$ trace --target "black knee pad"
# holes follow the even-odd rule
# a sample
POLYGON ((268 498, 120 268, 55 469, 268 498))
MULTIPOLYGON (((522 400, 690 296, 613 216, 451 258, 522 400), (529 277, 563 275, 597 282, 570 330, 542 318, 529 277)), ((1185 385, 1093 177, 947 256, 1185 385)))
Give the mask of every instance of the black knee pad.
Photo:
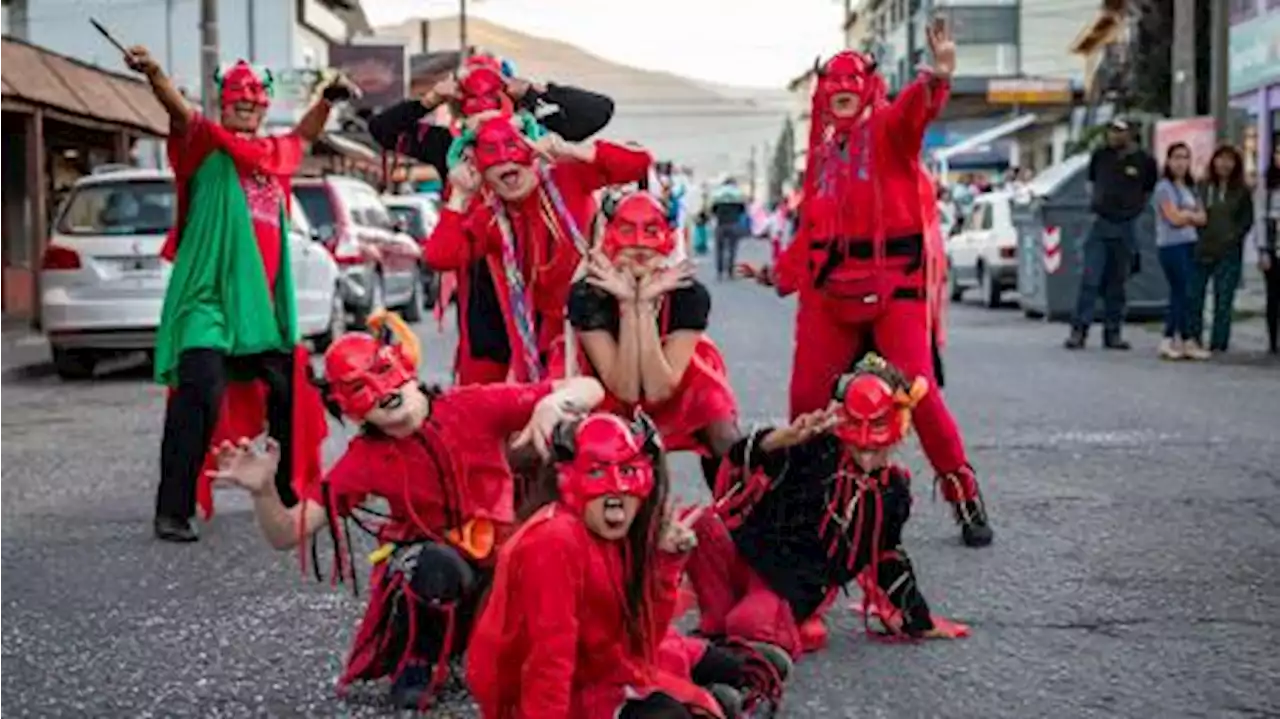
POLYGON ((418 597, 426 601, 455 602, 469 595, 477 585, 476 571, 468 561, 455 549, 446 545, 428 542, 423 545, 418 555, 415 568, 410 579, 410 587, 418 597))

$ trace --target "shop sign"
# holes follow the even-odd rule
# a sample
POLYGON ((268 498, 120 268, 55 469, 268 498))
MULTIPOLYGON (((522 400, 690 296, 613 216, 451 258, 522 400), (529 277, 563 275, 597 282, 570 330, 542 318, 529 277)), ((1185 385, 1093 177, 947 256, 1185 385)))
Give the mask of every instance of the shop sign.
POLYGON ((1241 94, 1274 83, 1280 83, 1280 8, 1273 5, 1271 9, 1259 16, 1232 26, 1230 30, 1229 52, 1230 56, 1229 87, 1231 95, 1241 94))
POLYGON ((1074 99, 1070 80, 1040 79, 993 79, 988 82, 987 95, 987 102, 991 104, 1025 105, 1036 104, 1071 104, 1074 99))

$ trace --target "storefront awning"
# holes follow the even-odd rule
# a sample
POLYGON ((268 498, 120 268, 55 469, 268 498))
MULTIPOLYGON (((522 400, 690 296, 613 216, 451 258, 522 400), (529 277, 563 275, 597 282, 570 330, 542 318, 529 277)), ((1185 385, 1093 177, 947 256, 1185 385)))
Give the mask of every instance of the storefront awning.
POLYGON ((0 68, 4 101, 45 108, 68 115, 71 120, 78 118, 135 129, 154 135, 165 135, 169 131, 167 115, 146 84, 136 79, 104 70, 15 39, 5 38, 0 42, 0 68))
POLYGON ((948 162, 952 158, 978 149, 995 141, 1017 132, 1033 124, 1038 116, 1034 114, 1025 114, 1014 119, 978 133, 950 146, 934 151, 933 156, 937 162, 948 162))

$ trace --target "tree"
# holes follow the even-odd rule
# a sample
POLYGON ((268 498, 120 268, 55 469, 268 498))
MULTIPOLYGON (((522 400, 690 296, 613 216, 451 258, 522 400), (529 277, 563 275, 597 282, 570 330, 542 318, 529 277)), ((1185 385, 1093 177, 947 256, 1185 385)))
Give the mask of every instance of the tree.
POLYGON ((785 121, 779 135, 771 161, 768 188, 768 199, 770 204, 780 202, 783 198, 783 184, 793 175, 794 161, 794 127, 789 116, 785 121))
MULTIPOLYGON (((1172 52, 1174 0, 1131 0, 1130 9, 1136 20, 1130 48, 1132 60, 1128 81, 1127 105, 1131 108, 1165 116, 1170 111, 1172 92, 1172 52)), ((1207 30, 1211 25, 1211 0, 1196 0, 1196 26, 1206 30, 1196 34, 1196 51, 1197 115, 1208 112, 1210 95, 1211 35, 1207 30)))

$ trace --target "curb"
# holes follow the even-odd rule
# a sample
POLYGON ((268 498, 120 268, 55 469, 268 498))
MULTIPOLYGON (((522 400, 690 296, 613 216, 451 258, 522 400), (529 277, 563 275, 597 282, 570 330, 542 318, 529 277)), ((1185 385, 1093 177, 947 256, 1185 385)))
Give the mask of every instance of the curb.
POLYGON ((0 341, 0 370, 6 375, 16 370, 51 364, 51 359, 49 345, 46 338, 42 335, 26 332, 4 333, 0 341))

